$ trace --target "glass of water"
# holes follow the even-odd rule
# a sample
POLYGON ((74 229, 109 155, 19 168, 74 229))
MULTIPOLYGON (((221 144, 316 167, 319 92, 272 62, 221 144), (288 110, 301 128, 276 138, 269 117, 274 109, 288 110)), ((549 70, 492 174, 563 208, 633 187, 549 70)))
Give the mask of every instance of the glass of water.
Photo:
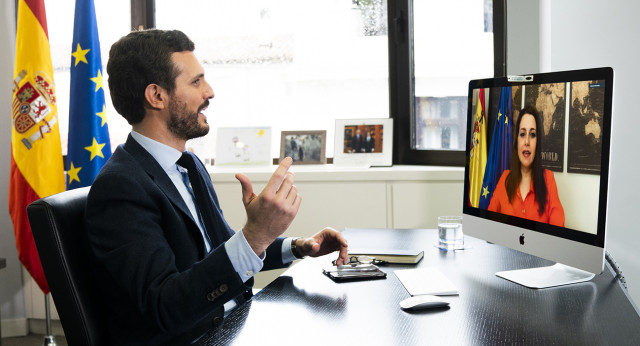
POLYGON ((438 219, 439 244, 438 245, 441 249, 448 250, 459 250, 464 249, 464 237, 462 227, 462 216, 439 216, 438 219))

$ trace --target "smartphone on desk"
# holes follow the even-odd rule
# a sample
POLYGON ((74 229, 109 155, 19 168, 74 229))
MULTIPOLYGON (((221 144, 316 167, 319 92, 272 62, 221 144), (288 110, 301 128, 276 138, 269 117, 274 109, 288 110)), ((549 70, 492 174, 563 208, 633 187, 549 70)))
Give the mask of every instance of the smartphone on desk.
POLYGON ((335 282, 340 282, 364 280, 381 279, 386 278, 387 274, 374 265, 359 265, 355 266, 351 265, 342 265, 323 269, 323 273, 335 282))

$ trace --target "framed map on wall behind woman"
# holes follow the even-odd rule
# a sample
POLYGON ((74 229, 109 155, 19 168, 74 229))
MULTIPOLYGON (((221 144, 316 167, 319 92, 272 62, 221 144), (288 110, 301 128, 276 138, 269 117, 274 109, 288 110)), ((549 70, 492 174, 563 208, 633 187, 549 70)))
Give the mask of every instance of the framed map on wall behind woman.
POLYGON ((541 151, 542 166, 556 172, 563 172, 564 168, 565 117, 566 112, 565 83, 548 83, 537 85, 525 86, 525 105, 531 105, 536 108, 542 121, 542 132, 538 131, 543 137, 541 151))
POLYGON ((571 83, 571 105, 569 113, 568 166, 568 172, 573 173, 600 174, 601 151, 602 141, 601 132, 603 124, 604 104, 604 91, 605 93, 604 81, 582 81, 571 83))

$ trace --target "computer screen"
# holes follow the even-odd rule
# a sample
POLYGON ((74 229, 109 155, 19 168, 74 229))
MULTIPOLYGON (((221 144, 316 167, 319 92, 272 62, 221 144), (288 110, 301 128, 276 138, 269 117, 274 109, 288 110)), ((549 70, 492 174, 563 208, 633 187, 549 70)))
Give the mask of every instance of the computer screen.
POLYGON ((556 266, 496 273, 501 277, 531 287, 548 287, 588 280, 603 271, 607 211, 613 89, 613 69, 606 67, 599 68, 473 80, 469 83, 464 197, 463 204, 463 229, 466 234, 556 262, 556 266))

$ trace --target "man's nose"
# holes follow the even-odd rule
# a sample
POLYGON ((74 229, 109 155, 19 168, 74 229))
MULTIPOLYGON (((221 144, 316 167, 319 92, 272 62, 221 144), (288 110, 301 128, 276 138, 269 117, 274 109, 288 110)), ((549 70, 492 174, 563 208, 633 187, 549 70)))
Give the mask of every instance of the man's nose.
POLYGON ((206 85, 205 91, 205 95, 206 99, 213 99, 215 96, 215 94, 212 88, 209 83, 205 81, 206 85))

